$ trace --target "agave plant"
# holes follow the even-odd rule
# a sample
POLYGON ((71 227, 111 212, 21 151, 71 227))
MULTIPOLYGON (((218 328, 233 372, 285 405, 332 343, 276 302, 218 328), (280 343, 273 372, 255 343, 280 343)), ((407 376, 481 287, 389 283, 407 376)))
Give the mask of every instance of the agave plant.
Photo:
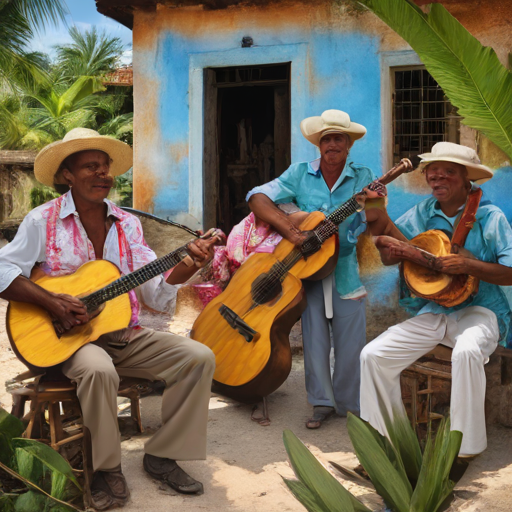
MULTIPOLYGON (((441 422, 434 441, 429 433, 423 455, 414 432, 406 416, 395 414, 393 421, 387 424, 390 440, 380 434, 370 425, 349 413, 348 422, 348 430, 356 455, 370 478, 377 492, 394 512, 436 512, 451 493, 455 484, 449 478, 450 471, 460 448, 463 433, 456 431, 450 431, 450 422, 448 418, 441 422)), ((371 512, 369 508, 358 500, 321 465, 301 441, 290 430, 285 430, 283 434, 284 443, 293 469, 298 480, 283 479, 294 495, 309 512, 371 512)))
POLYGON ((453 105, 457 107, 464 124, 481 132, 505 152, 512 160, 512 110, 510 106, 512 102, 512 72, 502 65, 493 49, 484 46, 474 37, 439 3, 430 4, 429 13, 424 13, 412 0, 359 0, 403 38, 416 52, 428 70, 444 91, 453 105))
POLYGON ((40 442, 19 437, 25 429, 23 423, 17 418, 0 408, 0 478, 0 503, 0 511, 22 511, 51 510, 57 512, 73 511, 82 509, 66 501, 80 496, 82 490, 67 461, 57 452, 50 447, 40 442), (3 482, 6 475, 19 482, 15 489, 7 489, 3 482))

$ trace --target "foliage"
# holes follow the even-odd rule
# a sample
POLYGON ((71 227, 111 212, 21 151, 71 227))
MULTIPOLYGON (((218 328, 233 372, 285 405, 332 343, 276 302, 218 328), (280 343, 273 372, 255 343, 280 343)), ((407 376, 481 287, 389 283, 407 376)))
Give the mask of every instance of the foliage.
MULTIPOLYGON (((394 512, 436 512, 452 491, 455 484, 448 478, 451 468, 460 448, 462 434, 457 431, 450 431, 450 422, 446 419, 441 422, 434 441, 430 432, 423 455, 413 430, 406 416, 395 414, 393 421, 386 421, 390 440, 381 435, 367 423, 349 413, 348 422, 348 430, 356 455, 369 476, 377 492, 394 512)), ((322 466, 302 443, 290 430, 284 430, 283 437, 285 446, 298 481, 283 479, 294 495, 309 512, 353 512, 366 511, 370 510, 355 498, 322 466)))
POLYGON ((0 0, 0 88, 10 83, 12 79, 12 74, 35 76, 40 80, 44 78, 44 72, 38 55, 27 51, 28 44, 36 32, 47 25, 56 25, 59 20, 63 20, 66 12, 64 0, 0 0))
POLYGON ((32 209, 37 207, 56 198, 60 196, 53 188, 43 185, 39 185, 30 189, 30 205, 32 209))
POLYGON ((25 487, 7 492, 0 491, 0 510, 14 510, 21 512, 32 512, 36 510, 68 511, 81 509, 66 502, 75 498, 80 495, 82 490, 68 463, 59 453, 43 443, 34 440, 17 437, 25 430, 21 421, 0 408, 0 462, 1 468, 10 475, 24 483, 25 487))
POLYGON ((133 191, 132 172, 131 170, 126 173, 120 176, 115 177, 114 186, 111 193, 110 199, 119 206, 126 206, 131 207, 133 204, 133 191))
POLYGON ((473 36, 439 3, 431 4, 429 12, 425 13, 411 0, 358 0, 370 9, 404 39, 409 43, 419 56, 429 72, 443 89, 452 104, 457 107, 460 115, 464 117, 464 124, 481 132, 505 152, 512 160, 512 110, 509 106, 512 102, 512 72, 502 65, 493 49, 484 46, 473 36))

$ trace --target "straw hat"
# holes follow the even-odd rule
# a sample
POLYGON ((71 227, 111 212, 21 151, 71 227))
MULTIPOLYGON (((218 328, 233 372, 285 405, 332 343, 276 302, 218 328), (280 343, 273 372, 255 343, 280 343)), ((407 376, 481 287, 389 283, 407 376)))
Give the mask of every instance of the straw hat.
POLYGON ((35 176, 38 181, 48 186, 53 186, 54 182, 54 177, 64 159, 70 155, 77 152, 87 150, 101 150, 108 154, 112 161, 110 168, 110 174, 113 176, 118 176, 128 171, 133 166, 133 150, 128 144, 108 136, 102 136, 95 130, 84 128, 75 128, 67 133, 63 139, 50 144, 43 148, 38 154, 35 160, 34 169, 35 176))
POLYGON ((366 128, 358 123, 351 122, 349 115, 345 112, 338 110, 326 110, 319 116, 315 116, 304 119, 300 125, 301 131, 304 137, 314 145, 319 146, 322 137, 330 133, 345 133, 349 135, 352 143, 356 140, 362 138, 366 133, 366 128))
POLYGON ((438 142, 432 148, 431 153, 427 153, 419 155, 421 159, 419 169, 422 170, 430 163, 437 161, 442 161, 453 162, 465 166, 467 170, 469 180, 481 184, 489 180, 493 177, 493 173, 490 168, 481 164, 480 160, 475 150, 465 146, 449 142, 438 142))

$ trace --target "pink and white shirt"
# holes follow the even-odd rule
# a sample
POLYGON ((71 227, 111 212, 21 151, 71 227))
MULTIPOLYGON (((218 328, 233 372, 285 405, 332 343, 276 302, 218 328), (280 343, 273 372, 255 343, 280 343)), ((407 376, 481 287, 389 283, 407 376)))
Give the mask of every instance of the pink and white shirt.
MULTIPOLYGON (((0 250, 0 292, 5 290, 19 274, 28 278, 35 264, 40 263, 45 272, 52 276, 66 275, 75 272, 81 265, 96 258, 94 249, 81 222, 70 191, 64 195, 40 206, 29 212, 23 221, 14 240, 0 250)), ((145 243, 140 222, 136 217, 122 210, 109 200, 105 199, 108 208, 107 215, 116 218, 106 237, 102 258, 116 264, 123 274, 127 274, 156 259, 156 255, 145 243)), ((162 274, 145 283, 137 289, 142 300, 150 308, 160 311, 172 311, 176 299, 177 287, 167 284, 162 274)), ((135 294, 132 290, 130 297, 132 308, 131 326, 138 322, 139 305, 135 294)))

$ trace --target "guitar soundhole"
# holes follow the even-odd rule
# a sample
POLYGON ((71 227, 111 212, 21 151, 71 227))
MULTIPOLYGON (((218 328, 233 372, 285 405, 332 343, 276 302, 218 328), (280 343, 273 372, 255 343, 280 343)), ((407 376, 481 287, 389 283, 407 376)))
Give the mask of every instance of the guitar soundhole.
POLYGON ((251 294, 253 302, 258 305, 262 305, 278 299, 282 293, 282 286, 280 280, 275 277, 265 273, 257 277, 253 282, 251 288, 251 294))

